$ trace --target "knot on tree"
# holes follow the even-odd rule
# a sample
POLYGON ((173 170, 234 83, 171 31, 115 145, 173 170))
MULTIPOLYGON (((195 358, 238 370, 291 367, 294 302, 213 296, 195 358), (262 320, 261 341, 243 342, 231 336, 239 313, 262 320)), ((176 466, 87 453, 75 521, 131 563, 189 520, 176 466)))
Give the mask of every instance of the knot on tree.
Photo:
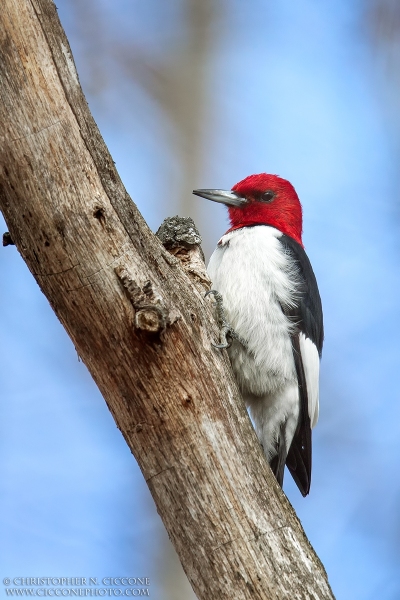
POLYGON ((150 333, 155 333, 160 332, 164 330, 166 326, 166 315, 165 311, 160 307, 156 305, 145 305, 135 312, 135 327, 143 331, 146 331, 150 333))
POLYGON ((211 282, 206 271, 204 260, 204 255, 200 245, 202 240, 198 230, 192 218, 188 217, 183 217, 176 216, 166 218, 161 225, 156 233, 156 235, 169 253, 179 259, 181 265, 195 284, 200 292, 210 289, 211 282))
POLYGON ((154 292, 152 282, 149 280, 141 287, 135 282, 123 266, 116 266, 115 272, 122 284, 135 310, 134 323, 135 328, 151 334, 162 333, 165 329, 168 321, 169 322, 167 309, 162 305, 161 300, 154 292))

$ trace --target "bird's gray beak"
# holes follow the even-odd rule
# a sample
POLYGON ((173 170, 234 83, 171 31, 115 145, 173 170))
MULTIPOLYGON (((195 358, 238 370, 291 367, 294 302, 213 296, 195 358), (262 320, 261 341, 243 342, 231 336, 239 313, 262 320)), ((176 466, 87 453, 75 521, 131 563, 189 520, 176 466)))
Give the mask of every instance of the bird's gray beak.
POLYGON ((242 206, 247 203, 247 199, 235 192, 215 189, 200 189, 196 190, 193 190, 193 194, 211 200, 215 202, 222 203, 229 206, 242 206))

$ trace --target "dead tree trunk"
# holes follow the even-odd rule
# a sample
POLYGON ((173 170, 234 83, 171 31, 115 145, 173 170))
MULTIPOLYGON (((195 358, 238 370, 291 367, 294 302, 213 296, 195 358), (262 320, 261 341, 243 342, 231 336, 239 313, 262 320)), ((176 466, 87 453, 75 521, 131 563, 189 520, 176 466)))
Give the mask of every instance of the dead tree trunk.
POLYGON ((149 229, 126 193, 82 94, 72 55, 52 0, 2 0, 0 15, 0 125, 1 145, 0 168, 0 205, 14 242, 76 347, 102 393, 117 424, 139 464, 186 573, 198 597, 210 599, 333 599, 324 569, 307 540, 289 502, 278 487, 265 460, 235 384, 226 354, 213 349, 210 342, 217 334, 210 306, 182 268, 178 259, 169 254, 149 229))

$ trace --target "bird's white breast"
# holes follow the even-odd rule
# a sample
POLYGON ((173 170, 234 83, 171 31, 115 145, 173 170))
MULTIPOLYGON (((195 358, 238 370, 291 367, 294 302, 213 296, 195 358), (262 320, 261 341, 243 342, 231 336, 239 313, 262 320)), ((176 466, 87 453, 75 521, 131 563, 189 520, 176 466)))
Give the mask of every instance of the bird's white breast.
POLYGON ((208 271, 214 288, 222 294, 228 321, 234 329, 247 343, 247 349, 237 342, 233 343, 229 351, 233 369, 244 397, 259 396, 275 393, 297 380, 291 345, 290 333, 293 326, 282 311, 282 306, 293 306, 296 289, 296 266, 279 241, 281 232, 271 226, 255 226, 232 231, 222 237, 209 262, 208 271))

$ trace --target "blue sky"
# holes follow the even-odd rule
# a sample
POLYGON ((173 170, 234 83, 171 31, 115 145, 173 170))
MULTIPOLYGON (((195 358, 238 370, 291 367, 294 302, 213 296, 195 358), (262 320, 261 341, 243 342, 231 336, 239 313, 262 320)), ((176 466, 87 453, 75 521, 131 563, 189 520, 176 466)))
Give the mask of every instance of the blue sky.
MULTIPOLYGON (((207 256, 228 225, 224 208, 190 196, 193 187, 229 187, 250 173, 266 171, 288 178, 298 190, 304 209, 304 242, 317 276, 324 305, 326 336, 322 367, 320 421, 314 433, 313 483, 310 496, 303 500, 288 475, 284 487, 328 573, 336 598, 346 600, 394 600, 400 597, 399 547, 400 543, 400 475, 397 458, 400 452, 399 353, 398 297, 399 293, 399 221, 396 206, 396 174, 390 126, 385 116, 382 95, 377 92, 372 53, 362 25, 363 3, 327 0, 323 5, 312 0, 243 3, 231 0, 224 22, 217 21, 212 35, 212 59, 205 79, 210 87, 203 136, 203 160, 196 179, 187 191, 186 212, 197 216, 207 256)), ((91 379, 14 246, 0 250, 3 291, 0 297, 1 360, 0 377, 2 383, 0 461, 2 492, 0 503, 1 563, 3 576, 76 575, 101 577, 123 575, 150 576, 154 597, 162 599, 159 549, 166 537, 138 467, 91 379)), ((87 68, 84 44, 67 0, 57 0, 60 17, 68 35, 88 101, 126 187, 154 231, 166 216, 176 214, 174 195, 181 167, 167 150, 171 132, 160 111, 139 88, 124 81, 122 73, 113 74, 112 85, 97 95, 85 86, 87 68)), ((146 3, 103 0, 99 5, 109 18, 104 26, 138 42, 156 57, 180 42, 181 3, 171 3, 172 9, 155 0, 146 3)))

